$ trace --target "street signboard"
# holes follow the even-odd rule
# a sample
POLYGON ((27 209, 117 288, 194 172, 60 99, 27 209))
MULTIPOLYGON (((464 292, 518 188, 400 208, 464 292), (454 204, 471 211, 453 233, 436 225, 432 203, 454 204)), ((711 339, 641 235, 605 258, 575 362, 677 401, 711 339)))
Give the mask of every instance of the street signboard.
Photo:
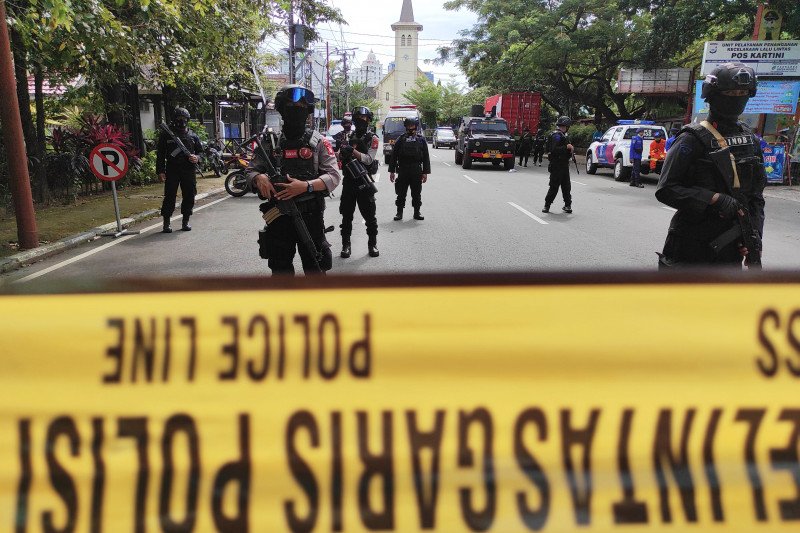
POLYGON ((763 151, 765 172, 769 183, 784 183, 784 177, 787 165, 786 157, 787 155, 787 144, 768 145, 763 151))
POLYGON ((716 67, 727 62, 741 62, 753 68, 757 75, 771 77, 795 77, 800 76, 800 41, 707 41, 705 44, 700 78, 704 77, 716 67))
POLYGON ((620 94, 632 93, 641 94, 688 94, 690 89, 692 73, 690 69, 682 68, 656 69, 651 70, 635 69, 621 69, 618 76, 616 92, 620 94))
POLYGON ((121 148, 112 144, 104 143, 96 146, 90 153, 89 160, 91 172, 100 180, 111 182, 115 182, 123 178, 126 174, 129 168, 129 161, 127 156, 121 148))
MULTIPOLYGON (((744 114, 793 114, 797 111, 798 101, 800 97, 800 81, 789 81, 763 80, 758 82, 756 96, 750 99, 745 109, 744 114)), ((707 114, 709 110, 708 105, 701 97, 703 80, 697 80, 695 90, 695 114, 707 114)))

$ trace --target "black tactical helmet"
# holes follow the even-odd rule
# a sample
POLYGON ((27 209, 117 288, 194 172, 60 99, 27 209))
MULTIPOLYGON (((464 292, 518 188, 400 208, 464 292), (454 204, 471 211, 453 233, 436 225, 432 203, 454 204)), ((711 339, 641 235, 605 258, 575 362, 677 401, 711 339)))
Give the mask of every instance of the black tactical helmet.
POLYGON ((557 120, 556 125, 559 126, 567 126, 567 127, 571 126, 572 120, 567 116, 560 116, 557 120))
POLYGON ((368 108, 364 106, 358 106, 352 109, 352 115, 354 121, 357 117, 362 116, 366 117, 367 123, 371 123, 373 119, 373 115, 372 111, 368 108))
POLYGON ((750 98, 756 95, 757 85, 757 78, 753 69, 745 64, 736 62, 729 62, 715 68, 705 78, 702 85, 702 91, 701 95, 704 101, 715 94, 722 94, 726 96, 737 96, 750 98))
POLYGON ((352 121, 351 118, 347 117, 343 117, 341 120, 341 125, 343 126, 348 125, 352 125, 352 121))
POLYGON ((315 100, 314 93, 310 90, 295 84, 283 86, 276 94, 274 101, 275 109, 280 113, 288 103, 304 102, 310 111, 314 108, 315 100))
POLYGON ((190 114, 188 110, 182 107, 177 107, 174 109, 173 116, 173 120, 178 120, 176 119, 182 118, 186 120, 186 121, 190 120, 190 114))
POLYGON ((407 128, 413 125, 413 126, 417 126, 417 120, 413 118, 409 117, 408 117, 406 118, 405 118, 403 123, 405 128, 407 128))

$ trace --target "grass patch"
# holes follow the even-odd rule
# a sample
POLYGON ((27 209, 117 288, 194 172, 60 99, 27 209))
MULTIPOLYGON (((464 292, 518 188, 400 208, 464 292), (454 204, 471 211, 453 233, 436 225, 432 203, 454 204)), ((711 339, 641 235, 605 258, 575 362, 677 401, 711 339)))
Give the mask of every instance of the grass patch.
MULTIPOLYGON (((35 206, 39 240, 40 244, 46 244, 90 229, 107 223, 115 221, 112 194, 108 192, 100 195, 79 198, 76 203, 68 205, 35 206)), ((131 187, 118 192, 121 218, 152 209, 160 209, 163 198, 163 184, 153 184, 141 187, 131 187)), ((10 213, 0 213, 0 257, 6 257, 18 253, 16 218, 10 213)), ((224 183, 224 178, 202 178, 197 181, 198 194, 222 187, 224 183)), ((177 196, 180 203, 180 189, 177 196)))

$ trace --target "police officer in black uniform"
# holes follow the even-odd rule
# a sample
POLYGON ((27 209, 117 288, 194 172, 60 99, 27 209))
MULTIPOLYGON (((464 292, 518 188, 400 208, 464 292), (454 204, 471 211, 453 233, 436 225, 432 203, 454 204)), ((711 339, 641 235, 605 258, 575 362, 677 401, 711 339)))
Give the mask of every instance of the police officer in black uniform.
POLYGON ((353 216, 356 205, 365 221, 368 238, 368 252, 370 257, 378 257, 377 240, 378 227, 376 215, 376 205, 374 191, 366 188, 360 189, 356 177, 352 174, 348 165, 353 159, 358 160, 372 175, 377 169, 376 159, 379 141, 377 136, 368 129, 374 115, 367 107, 359 106, 352 110, 352 120, 355 126, 354 133, 341 142, 339 153, 339 157, 343 167, 343 186, 340 202, 342 247, 341 258, 348 258, 351 254, 351 238, 353 216))
POLYGON ((539 128, 536 135, 533 140, 532 147, 533 165, 541 166, 545 150, 547 138, 545 130, 543 128, 539 128))
POLYGON ((334 151, 338 153, 340 149, 347 141, 352 132, 352 122, 350 118, 345 117, 341 121, 342 130, 333 136, 334 141, 333 145, 334 151))
POLYGON ((567 132, 571 124, 571 119, 566 116, 560 116, 556 124, 558 129, 551 134, 548 140, 548 157, 549 161, 548 170, 550 174, 549 188, 545 200, 545 205, 541 212, 548 213, 551 205, 555 199, 560 187, 564 203, 563 212, 572 213, 571 200, 570 164, 574 149, 569 140, 567 132))
POLYGON ((161 182, 165 184, 161 213, 163 220, 163 233, 171 233, 170 219, 174 211, 178 187, 180 187, 182 196, 181 209, 183 231, 190 231, 189 219, 193 212, 196 192, 196 165, 203 150, 199 137, 187 127, 191 114, 184 108, 178 107, 174 109, 171 127, 173 132, 193 155, 187 157, 178 147, 175 141, 168 135, 162 132, 157 147, 156 171, 161 182))
POLYGON ((324 237, 324 221, 325 197, 338 186, 341 179, 333 147, 320 133, 306 128, 307 120, 314 108, 314 93, 299 85, 287 85, 278 91, 274 100, 275 108, 281 115, 284 121, 281 135, 274 153, 266 155, 261 149, 257 149, 248 169, 249 177, 261 196, 269 200, 260 206, 266 225, 259 240, 261 256, 268 259, 268 264, 273 274, 294 274, 293 259, 298 249, 305 274, 323 273, 332 267, 330 245, 324 237), (319 264, 299 235, 291 216, 281 214, 274 199, 283 200, 293 200, 301 214, 316 249, 322 256, 319 264), (278 162, 287 183, 273 183, 267 175, 266 157, 270 157, 273 165, 278 162))
POLYGON ((709 103, 710 111, 706 121, 684 127, 667 153, 655 196, 659 201, 678 210, 671 221, 659 264, 660 268, 681 265, 722 265, 741 266, 744 256, 748 265, 760 262, 760 247, 765 217, 763 192, 766 180, 759 140, 746 125, 737 121, 749 99, 756 94, 756 76, 751 68, 741 63, 727 63, 714 69, 705 79, 702 86, 702 97, 709 103), (753 231, 751 235, 756 250, 747 250, 743 238, 724 239, 724 235, 736 234, 740 216, 745 215, 753 231))
POLYGON ((408 189, 411 188, 412 204, 414 211, 413 219, 418 220, 425 220, 420 211, 421 207, 421 196, 422 184, 426 182, 430 171, 430 161, 427 143, 423 136, 417 134, 417 121, 412 118, 406 118, 403 123, 407 133, 400 136, 394 145, 389 165, 390 182, 395 183, 397 213, 393 219, 397 221, 402 220, 408 189), (400 175, 395 180, 395 171, 400 175))

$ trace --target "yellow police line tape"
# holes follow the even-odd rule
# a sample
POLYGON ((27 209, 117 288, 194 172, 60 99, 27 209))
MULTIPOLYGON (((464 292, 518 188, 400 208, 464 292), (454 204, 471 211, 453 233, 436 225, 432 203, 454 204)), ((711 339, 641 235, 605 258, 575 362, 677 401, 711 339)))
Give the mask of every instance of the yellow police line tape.
POLYGON ((800 509, 800 284, 697 285, 432 287, 23 296, 0 296, 2 423, 0 439, 0 522, 19 531, 471 531, 798 531, 800 509))

